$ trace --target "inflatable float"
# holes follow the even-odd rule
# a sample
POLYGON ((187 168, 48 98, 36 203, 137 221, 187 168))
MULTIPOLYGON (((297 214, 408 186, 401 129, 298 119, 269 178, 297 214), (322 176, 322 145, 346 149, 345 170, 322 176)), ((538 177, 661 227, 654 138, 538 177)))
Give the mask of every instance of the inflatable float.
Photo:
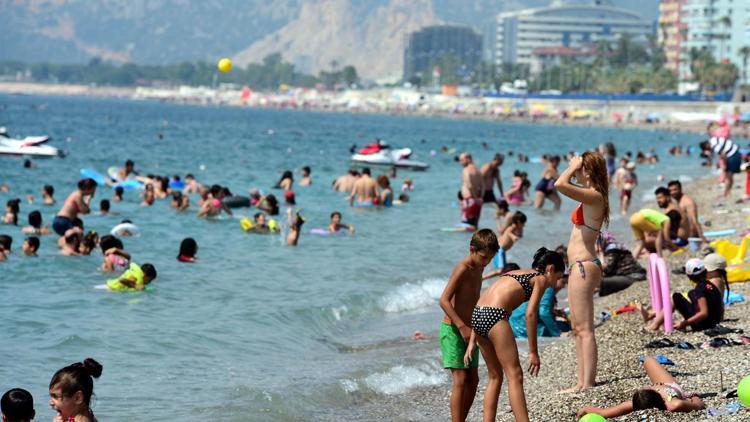
POLYGON ((82 178, 89 178, 97 182, 97 184, 101 186, 106 184, 106 180, 104 176, 100 173, 95 170, 91 169, 84 168, 79 171, 82 178))
MULTIPOLYGON (((239 222, 242 229, 246 232, 253 231, 259 233, 264 232, 256 230, 256 225, 253 220, 246 217, 242 217, 239 222)), ((267 226, 269 233, 275 233, 280 231, 279 225, 277 221, 273 219, 269 219, 267 226)))
POLYGON ((669 273, 664 259, 660 257, 656 254, 652 253, 649 258, 649 264, 647 270, 650 290, 651 302, 653 310, 656 314, 663 309, 664 321, 663 325, 665 333, 669 333, 673 331, 672 309, 670 288, 669 273))
POLYGON ((747 256, 748 248, 750 248, 750 235, 745 235, 739 245, 734 244, 728 240, 724 239, 714 241, 710 244, 716 251, 726 259, 728 265, 726 269, 728 282, 741 282, 750 280, 750 261, 747 256))
POLYGON ((452 227, 445 227, 440 229, 441 231, 446 232, 474 232, 476 229, 476 227, 469 224, 463 223, 460 224, 452 227))
POLYGON ((140 236, 141 233, 139 228, 135 224, 129 223, 121 223, 112 228, 110 232, 111 235, 116 236, 124 237, 125 236, 140 236))

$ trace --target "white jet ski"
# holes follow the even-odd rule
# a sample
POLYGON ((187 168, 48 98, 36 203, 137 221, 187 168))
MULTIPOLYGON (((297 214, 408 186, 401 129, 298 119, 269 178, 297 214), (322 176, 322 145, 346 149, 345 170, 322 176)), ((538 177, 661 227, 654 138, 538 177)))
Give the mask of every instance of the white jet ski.
POLYGON ((64 157, 64 152, 54 147, 43 144, 51 139, 47 136, 39 136, 27 137, 23 139, 16 139, 5 136, 0 136, 0 155, 14 155, 25 156, 48 157, 64 157))
POLYGON ((411 148, 391 149, 382 140, 380 143, 375 143, 367 146, 351 157, 353 163, 361 166, 368 165, 378 165, 417 170, 426 170, 430 166, 426 163, 410 159, 412 152, 411 148))

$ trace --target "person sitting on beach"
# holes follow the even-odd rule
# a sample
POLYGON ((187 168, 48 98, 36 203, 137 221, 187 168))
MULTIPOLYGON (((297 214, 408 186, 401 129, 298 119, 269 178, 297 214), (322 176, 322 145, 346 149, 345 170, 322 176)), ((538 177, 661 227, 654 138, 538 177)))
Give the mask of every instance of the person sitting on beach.
POLYGON ((478 352, 475 348, 469 353, 470 359, 465 359, 470 339, 473 335, 471 326, 472 312, 480 295, 483 270, 491 261, 498 249, 498 240, 492 230, 482 229, 473 234, 469 247, 469 255, 456 265, 440 297, 440 305, 445 314, 440 326, 440 346, 444 369, 450 369, 452 378, 452 389, 450 401, 452 421, 465 421, 474 400, 479 380, 478 375, 478 352))
POLYGON ((300 186, 308 186, 312 184, 311 173, 311 168, 308 166, 306 166, 301 169, 302 180, 300 180, 299 185, 300 186))
POLYGON ((90 204, 95 194, 97 186, 97 182, 90 178, 86 178, 79 181, 77 190, 71 193, 64 202, 62 207, 56 216, 53 221, 52 228, 59 236, 63 236, 68 230, 74 226, 74 221, 78 220, 78 214, 88 214, 90 211, 90 204))
POLYGON ((684 247, 688 244, 686 231, 680 233, 680 228, 682 225, 682 221, 686 220, 685 216, 672 198, 668 189, 664 187, 658 187, 655 192, 655 198, 658 205, 670 218, 671 222, 669 236, 673 244, 677 247, 684 247))
POLYGON ((681 238, 686 238, 693 237, 702 239, 704 242, 709 243, 708 239, 704 236, 702 226, 699 221, 698 207, 695 201, 690 197, 683 193, 681 182, 677 180, 668 181, 668 189, 672 198, 676 201, 683 218, 678 232, 681 238))
POLYGON ((49 227, 46 225, 42 225, 42 214, 36 210, 29 213, 28 220, 29 226, 27 226, 22 229, 22 232, 26 234, 45 235, 50 233, 49 227))
POLYGON ((678 211, 674 210, 669 211, 666 215, 658 211, 652 209, 644 208, 633 214, 630 219, 630 225, 635 239, 638 243, 636 247, 633 251, 633 255, 636 259, 640 259, 643 253, 651 250, 661 257, 664 248, 673 251, 679 248, 671 241, 671 235, 673 231, 672 227, 679 224, 681 217, 678 211), (648 235, 649 239, 645 239, 648 235))
POLYGON ((484 184, 483 178, 481 173, 476 167, 470 154, 466 152, 459 154, 459 162, 463 168, 461 180, 460 197, 461 219, 463 223, 474 227, 478 227, 483 202, 484 184))
POLYGON ((338 192, 349 193, 353 190, 354 185, 360 176, 359 172, 354 169, 350 169, 347 174, 341 176, 334 181, 332 187, 333 190, 338 192))
POLYGON ((294 179, 293 178, 293 174, 291 170, 287 170, 283 172, 281 177, 274 187, 274 188, 281 189, 287 191, 292 189, 294 179))
POLYGON ((505 198, 508 203, 514 205, 522 205, 527 203, 526 197, 530 183, 527 179, 527 173, 517 170, 515 170, 513 178, 511 188, 505 192, 505 198))
POLYGON ((339 211, 333 211, 330 216, 330 222, 328 226, 328 231, 332 233, 337 233, 342 230, 347 230, 350 234, 354 234, 355 232, 354 226, 350 224, 341 224, 342 215, 339 211))
POLYGON ((197 259, 196 255, 198 250, 198 246, 196 241, 192 238, 186 238, 181 241, 179 252, 177 258, 178 262, 184 262, 191 263, 196 261, 197 259))
POLYGON ((710 253, 703 258, 703 262, 707 272, 707 280, 719 289, 722 298, 724 298, 729 287, 726 268, 727 268, 727 259, 718 253, 710 253))
POLYGON ((511 218, 509 226, 504 229, 499 238, 499 248, 493 260, 493 265, 497 269, 483 277, 484 280, 498 276, 504 273, 507 262, 506 252, 511 249, 518 240, 523 237, 523 229, 526 223, 527 219, 526 215, 520 211, 516 211, 511 218))
POLYGON ((653 408, 670 412, 690 412, 706 408, 704 403, 696 394, 686 394, 670 373, 653 357, 649 357, 644 360, 643 365, 652 384, 642 388, 633 394, 632 400, 626 401, 613 407, 603 408, 592 406, 585 406, 576 413, 578 418, 590 413, 597 414, 605 418, 614 418, 631 413, 635 411, 653 408))
POLYGON ((111 279, 106 283, 110 291, 141 291, 157 277, 157 273, 153 265, 148 263, 144 264, 140 266, 132 261, 127 270, 117 278, 111 279))
POLYGON ((40 245, 40 241, 38 237, 34 236, 30 236, 24 240, 22 246, 22 250, 25 256, 30 256, 34 257, 37 256, 37 252, 40 245))
POLYGON ((493 203, 497 203, 493 188, 496 182, 498 186, 499 192, 501 199, 504 195, 504 192, 502 182, 500 168, 504 161, 504 155, 497 153, 490 162, 483 164, 480 170, 483 178, 484 191, 483 200, 483 204, 493 203))
POLYGON ((364 207, 371 207, 377 205, 379 200, 378 183, 371 177, 370 168, 364 168, 361 175, 354 184, 349 200, 351 206, 364 207))
POLYGON ((535 188, 536 193, 534 207, 538 209, 544 205, 545 199, 548 199, 553 202, 555 211, 559 211, 561 204, 561 198, 557 193, 554 184, 559 176, 557 168, 560 162, 560 156, 551 156, 547 165, 541 175, 541 179, 537 184, 535 188))
MULTIPOLYGON (((554 286, 546 289, 540 299, 538 316, 537 333, 537 337, 560 337, 563 331, 570 331, 570 324, 567 320, 564 311, 556 308, 557 301, 556 294, 567 285, 567 277, 561 277, 554 286), (563 321, 557 320, 562 317, 563 321)), ((528 334, 526 330, 526 320, 525 316, 527 307, 529 302, 526 301, 513 311, 509 320, 513 333, 516 338, 527 338, 528 334)), ((561 257, 567 249, 563 247, 561 257)), ((511 271, 518 268, 507 268, 511 271)), ((509 265, 517 266, 514 263, 509 265)))
POLYGON ((18 218, 18 214, 20 211, 20 199, 16 198, 17 199, 11 199, 6 202, 6 213, 3 218, 2 223, 10 225, 17 225, 18 218))
POLYGON ((43 206, 44 205, 54 205, 56 202, 54 198, 54 187, 51 185, 44 185, 42 191, 43 206))
POLYGON ((176 191, 172 193, 172 198, 170 204, 171 207, 179 211, 183 211, 188 209, 190 205, 189 197, 181 192, 180 191, 176 191))
POLYGON ((380 175, 377 179, 378 186, 381 190, 378 202, 378 205, 385 207, 392 207, 394 200, 394 194, 392 189, 390 185, 390 179, 385 175, 380 175))
POLYGON ((531 268, 514 271, 504 274, 481 295, 472 312, 471 321, 472 330, 464 358, 465 365, 476 362, 475 352, 477 341, 487 367, 488 379, 483 401, 485 421, 496 421, 497 406, 503 375, 507 378, 509 399, 512 412, 516 420, 529 421, 528 411, 523 386, 523 371, 519 361, 517 345, 509 321, 511 313, 524 302, 529 301, 526 312, 526 322, 528 337, 528 371, 533 376, 537 376, 541 365, 538 352, 537 337, 537 330, 539 303, 545 290, 556 285, 559 279, 563 277, 565 268, 562 256, 556 252, 541 248, 534 254, 531 268))
POLYGON ((18 388, 14 388, 5 392, 0 400, 0 410, 2 413, 2 422, 30 422, 34 419, 36 414, 34 409, 33 396, 26 390, 18 388))
POLYGON ((98 422, 90 406, 90 401, 93 394, 93 379, 101 376, 103 366, 93 359, 88 358, 81 362, 75 363, 58 370, 53 376, 49 384, 50 405, 57 414, 52 422, 98 422))
MULTIPOLYGON (((687 299, 680 291, 672 294, 673 309, 677 310, 682 315, 683 320, 675 325, 675 329, 682 330, 689 326, 694 331, 702 331, 714 327, 723 320, 724 310, 723 298, 720 289, 708 280, 706 267, 700 259, 694 258, 687 261, 685 265, 685 272, 690 280, 695 284, 694 288, 687 293, 687 299)), ((656 313, 646 308, 638 306, 644 321, 648 323, 648 328, 655 331, 663 324, 664 320, 663 310, 656 313)))

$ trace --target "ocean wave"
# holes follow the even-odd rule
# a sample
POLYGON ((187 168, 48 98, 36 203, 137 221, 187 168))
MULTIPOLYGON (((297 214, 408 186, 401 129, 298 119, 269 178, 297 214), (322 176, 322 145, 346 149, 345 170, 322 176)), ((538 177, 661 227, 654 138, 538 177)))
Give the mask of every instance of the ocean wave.
POLYGON ((442 384, 446 381, 446 374, 435 364, 428 364, 426 363, 413 366, 396 366, 383 373, 377 373, 367 376, 364 380, 365 385, 372 390, 379 393, 388 395, 399 394, 411 389, 418 387, 430 386, 442 384))
POLYGON ((414 310, 426 307, 435 304, 439 298, 446 284, 446 280, 434 278, 432 279, 427 279, 417 283, 407 283, 398 287, 383 297, 380 301, 380 306, 385 312, 394 313, 414 310))

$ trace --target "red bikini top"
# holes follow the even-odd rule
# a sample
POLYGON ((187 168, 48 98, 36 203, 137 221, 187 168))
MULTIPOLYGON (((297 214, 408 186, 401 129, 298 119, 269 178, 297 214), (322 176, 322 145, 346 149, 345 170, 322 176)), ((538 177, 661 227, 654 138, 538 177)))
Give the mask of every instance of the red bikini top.
POLYGON ((601 231, 586 224, 584 218, 583 205, 582 203, 571 213, 571 221, 574 225, 579 226, 583 226, 593 231, 597 232, 601 231))

